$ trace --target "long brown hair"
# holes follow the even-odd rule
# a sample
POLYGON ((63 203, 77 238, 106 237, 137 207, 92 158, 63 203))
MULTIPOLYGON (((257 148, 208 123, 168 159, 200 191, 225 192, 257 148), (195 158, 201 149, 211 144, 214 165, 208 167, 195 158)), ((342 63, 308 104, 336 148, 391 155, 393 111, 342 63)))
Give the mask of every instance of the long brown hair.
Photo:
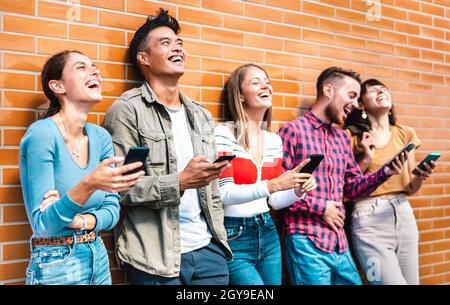
POLYGON ((84 54, 76 50, 65 50, 54 55, 49 58, 44 65, 41 75, 42 75, 42 85, 44 93, 49 100, 50 104, 43 118, 49 117, 59 112, 61 108, 60 102, 58 98, 48 85, 51 80, 61 80, 63 72, 68 56, 72 53, 84 54))
MULTIPOLYGON (((247 124, 248 120, 240 98, 242 91, 242 84, 249 69, 253 67, 260 69, 266 74, 267 78, 269 78, 268 74, 265 69, 253 63, 249 63, 241 66, 234 70, 229 79, 226 86, 226 98, 225 117, 228 119, 232 119, 235 125, 234 132, 238 143, 247 150, 249 147, 249 140, 247 124)), ((272 112, 272 106, 265 112, 263 120, 266 124, 262 127, 267 130, 271 130, 272 112)))

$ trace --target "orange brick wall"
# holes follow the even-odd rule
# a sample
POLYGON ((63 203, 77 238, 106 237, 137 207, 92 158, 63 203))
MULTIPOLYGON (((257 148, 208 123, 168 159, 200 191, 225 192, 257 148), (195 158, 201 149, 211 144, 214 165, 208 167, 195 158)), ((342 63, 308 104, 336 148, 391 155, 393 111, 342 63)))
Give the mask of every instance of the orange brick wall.
MULTIPOLYGON (((233 69, 244 62, 256 62, 268 69, 276 93, 273 100, 275 124, 296 118, 299 109, 310 106, 315 94, 314 83, 319 72, 332 64, 358 70, 363 76, 380 78, 391 88, 401 123, 413 126, 424 143, 417 154, 420 160, 430 151, 439 151, 444 154, 434 174, 417 195, 411 198, 420 230, 420 264, 421 282, 425 284, 450 284, 450 12, 450 0, 381 0, 380 8, 361 0, 324 0, 320 1, 280 0, 183 0, 161 1, 127 0, 78 0, 70 1, 0 0, 0 284, 23 283, 29 254, 28 241, 31 233, 24 208, 18 172, 18 144, 28 125, 35 120, 40 109, 46 108, 47 103, 41 91, 39 71, 48 55, 66 49, 78 49, 93 59, 100 68, 104 79, 104 101, 94 108, 90 117, 90 122, 101 123, 104 113, 118 95, 135 85, 133 73, 126 61, 126 50, 136 28, 159 7, 164 7, 180 20, 186 48, 189 54, 186 74, 182 79, 182 89, 191 97, 202 102, 216 117, 222 117, 222 108, 219 102, 222 87, 233 69)), ((109 250, 114 283, 123 283, 126 279, 124 273, 117 269, 112 251, 112 237, 110 232, 106 239, 109 250)))

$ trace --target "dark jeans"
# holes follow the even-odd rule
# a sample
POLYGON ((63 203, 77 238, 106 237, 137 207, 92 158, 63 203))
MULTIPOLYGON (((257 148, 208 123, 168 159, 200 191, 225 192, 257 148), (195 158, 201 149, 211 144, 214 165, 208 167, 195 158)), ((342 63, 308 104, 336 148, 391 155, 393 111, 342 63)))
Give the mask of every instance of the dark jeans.
POLYGON ((130 265, 127 265, 129 280, 131 284, 138 285, 228 285, 229 277, 225 255, 222 249, 211 241, 207 246, 181 255, 181 264, 179 277, 168 278, 149 274, 135 268, 130 265))

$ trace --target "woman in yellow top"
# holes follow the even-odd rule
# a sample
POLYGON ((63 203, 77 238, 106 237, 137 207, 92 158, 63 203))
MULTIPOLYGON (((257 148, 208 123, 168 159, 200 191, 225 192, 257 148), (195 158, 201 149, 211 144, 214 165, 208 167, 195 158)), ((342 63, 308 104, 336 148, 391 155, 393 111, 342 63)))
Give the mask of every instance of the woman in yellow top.
MULTIPOLYGON (((418 247, 418 230, 413 211, 406 196, 416 193, 432 171, 436 164, 426 165, 426 171, 419 170, 419 176, 412 173, 415 167, 414 150, 408 154, 408 160, 400 175, 393 176, 372 193, 369 198, 355 202, 352 217, 352 225, 351 229, 354 251, 368 281, 372 284, 419 284, 418 247)), ((386 86, 376 79, 369 79, 362 84, 359 102, 361 109, 353 112, 347 119, 344 127, 350 131, 355 156, 363 172, 372 172, 387 162, 403 147, 410 141, 419 146, 420 142, 414 130, 410 127, 397 124, 390 93, 386 86)))

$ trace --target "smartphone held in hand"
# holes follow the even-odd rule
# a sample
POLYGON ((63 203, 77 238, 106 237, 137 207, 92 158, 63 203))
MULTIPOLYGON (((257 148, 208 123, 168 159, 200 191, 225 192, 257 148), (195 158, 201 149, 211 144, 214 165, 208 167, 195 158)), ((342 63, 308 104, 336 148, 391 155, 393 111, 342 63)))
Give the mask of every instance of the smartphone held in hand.
POLYGON ((426 171, 425 165, 424 164, 426 163, 430 165, 430 161, 434 161, 438 160, 441 155, 440 153, 433 152, 429 154, 428 154, 413 171, 412 173, 415 175, 419 176, 421 174, 416 170, 419 169, 423 171, 426 171))
POLYGON ((221 162, 225 160, 231 161, 232 160, 237 156, 235 155, 225 155, 221 156, 212 163, 217 163, 221 162))
POLYGON ((393 164, 394 160, 404 152, 408 152, 407 153, 413 150, 416 146, 414 143, 410 142, 406 145, 392 157, 389 161, 385 163, 386 166, 390 168, 393 168, 393 164))
POLYGON ((324 159, 324 155, 322 154, 312 154, 308 157, 310 160, 310 162, 305 165, 300 171, 300 173, 307 173, 312 174, 322 161, 324 159))
POLYGON ((145 166, 146 162, 145 162, 150 150, 148 147, 141 147, 135 146, 137 147, 130 147, 130 148, 127 154, 123 165, 141 161, 143 165, 140 167, 130 171, 124 174, 126 175, 138 172, 142 170, 146 173, 144 174, 147 175, 146 168, 145 166))

